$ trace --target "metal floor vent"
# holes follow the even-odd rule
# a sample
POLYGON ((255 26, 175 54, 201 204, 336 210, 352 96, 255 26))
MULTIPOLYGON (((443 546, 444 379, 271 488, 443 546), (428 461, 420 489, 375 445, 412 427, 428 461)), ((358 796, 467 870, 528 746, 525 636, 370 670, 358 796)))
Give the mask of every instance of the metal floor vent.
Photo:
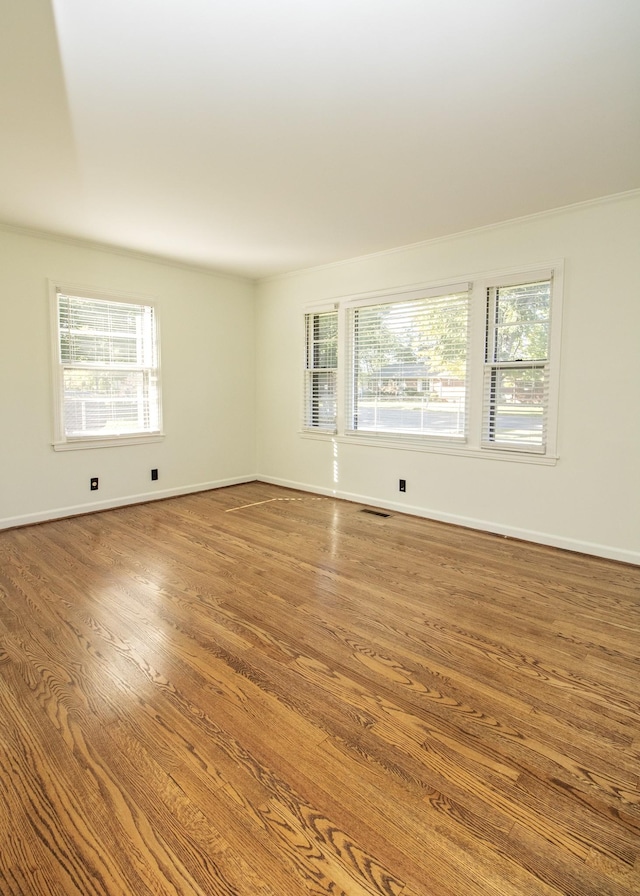
POLYGON ((361 512, 372 515, 385 518, 389 518, 392 514, 377 510, 364 508, 361 512))

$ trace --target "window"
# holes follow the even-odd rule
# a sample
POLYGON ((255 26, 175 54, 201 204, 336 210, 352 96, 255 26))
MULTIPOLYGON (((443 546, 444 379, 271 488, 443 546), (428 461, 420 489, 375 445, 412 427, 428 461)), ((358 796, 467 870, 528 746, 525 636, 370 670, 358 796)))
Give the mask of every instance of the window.
POLYGON ((305 314, 306 344, 304 416, 304 429, 317 430, 335 433, 336 427, 337 390, 336 386, 337 366, 338 312, 334 310, 329 311, 305 314))
POLYGON ((335 433, 335 442, 454 454, 545 465, 556 463, 558 419, 563 261, 559 260, 546 266, 476 275, 459 283, 413 286, 391 292, 346 297, 326 311, 321 307, 306 315, 306 352, 304 429, 306 434, 335 433))
POLYGON ((486 447, 499 447, 539 452, 545 452, 549 398, 549 359, 551 299, 552 279, 488 287, 486 293, 487 302, 485 346, 483 430, 481 443, 486 447))
POLYGON ((347 431, 354 433, 398 434, 460 441, 465 439, 467 422, 467 370, 469 294, 467 284, 447 290, 406 294, 381 303, 359 305, 349 308, 347 319, 350 351, 348 376, 347 431))
POLYGON ((56 386, 54 448, 90 447, 119 443, 128 443, 161 437, 157 318, 154 306, 112 296, 98 295, 85 290, 73 290, 55 286, 54 291, 55 382, 56 386))

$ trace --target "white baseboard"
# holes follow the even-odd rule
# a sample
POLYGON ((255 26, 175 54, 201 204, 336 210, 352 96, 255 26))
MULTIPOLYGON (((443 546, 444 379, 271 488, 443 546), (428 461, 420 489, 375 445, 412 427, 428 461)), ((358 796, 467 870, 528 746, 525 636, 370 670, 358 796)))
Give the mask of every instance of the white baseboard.
POLYGON ((306 484, 272 477, 258 476, 259 481, 308 492, 330 496, 353 502, 460 526, 570 551, 636 565, 640 565, 640 552, 623 549, 612 546, 575 539, 550 533, 504 525, 491 521, 446 513, 395 501, 384 501, 366 496, 334 489, 324 489, 306 484))
POLYGON ((258 480, 268 483, 315 494, 319 494, 402 513, 544 545, 640 566, 640 552, 622 549, 612 546, 574 539, 554 534, 504 525, 491 521, 446 513, 397 501, 384 501, 365 495, 347 492, 337 489, 324 489, 313 485, 272 477, 249 475, 138 494, 100 501, 46 510, 14 517, 0 519, 0 530, 13 528, 125 506, 205 491, 258 480))
POLYGON ((116 498, 77 505, 56 508, 19 516, 0 519, 0 530, 19 527, 64 518, 141 503, 145 503, 229 486, 254 481, 258 477, 251 475, 195 484, 116 498))

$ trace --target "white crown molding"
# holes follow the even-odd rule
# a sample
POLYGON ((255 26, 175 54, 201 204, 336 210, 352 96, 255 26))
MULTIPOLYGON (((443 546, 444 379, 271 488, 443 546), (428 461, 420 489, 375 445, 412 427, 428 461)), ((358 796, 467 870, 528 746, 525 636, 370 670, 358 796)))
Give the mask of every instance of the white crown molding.
POLYGON ((417 250, 477 234, 494 231, 537 220, 557 216, 575 211, 633 199, 640 196, 640 188, 592 199, 460 231, 421 241, 322 264, 257 278, 229 272, 210 266, 186 262, 167 256, 149 253, 111 244, 0 221, 0 232, 56 242, 82 249, 113 254, 144 262, 163 265, 195 273, 227 279, 236 282, 256 284, 277 282, 302 275, 346 267, 367 260, 386 257, 409 251, 417 250))
POLYGON ((234 281, 252 284, 256 282, 254 278, 232 273, 209 266, 193 264, 166 256, 149 253, 101 242, 5 222, 0 222, 0 232, 58 243, 90 251, 96 251, 119 256, 148 263, 164 265, 193 273, 206 275, 234 281))
POLYGON ((417 250, 477 234, 494 231, 537 220, 558 216, 580 210, 619 202, 640 197, 640 188, 622 192, 566 205, 474 228, 463 230, 413 243, 361 255, 312 267, 298 269, 280 274, 275 274, 256 279, 258 283, 268 283, 297 277, 304 274, 326 271, 360 263, 366 260, 386 257, 413 250, 417 250))

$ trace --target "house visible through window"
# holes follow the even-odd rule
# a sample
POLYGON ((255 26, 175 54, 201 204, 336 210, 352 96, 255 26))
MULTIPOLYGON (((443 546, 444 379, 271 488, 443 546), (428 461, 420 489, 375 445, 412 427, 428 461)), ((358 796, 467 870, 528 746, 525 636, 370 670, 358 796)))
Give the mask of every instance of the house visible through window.
POLYGON ((554 464, 557 458, 563 264, 559 259, 546 267, 480 274, 457 283, 433 284, 344 298, 329 310, 306 314, 306 351, 304 429, 307 433, 335 432, 337 442, 446 453, 541 464, 554 464))
POLYGON ((304 425, 306 429, 334 432, 336 428, 336 394, 338 319, 337 311, 327 311, 305 314, 306 338, 305 393, 304 410, 304 425))
POLYGON ((160 436, 161 428, 157 326, 156 313, 153 305, 57 288, 55 292, 56 410, 56 435, 54 447, 81 447, 103 443, 109 444, 160 436))
POLYGON ((437 439, 465 439, 467 417, 467 370, 469 293, 466 288, 442 294, 430 294, 350 308, 348 314, 349 343, 351 352, 348 372, 347 431, 429 437, 437 439))

